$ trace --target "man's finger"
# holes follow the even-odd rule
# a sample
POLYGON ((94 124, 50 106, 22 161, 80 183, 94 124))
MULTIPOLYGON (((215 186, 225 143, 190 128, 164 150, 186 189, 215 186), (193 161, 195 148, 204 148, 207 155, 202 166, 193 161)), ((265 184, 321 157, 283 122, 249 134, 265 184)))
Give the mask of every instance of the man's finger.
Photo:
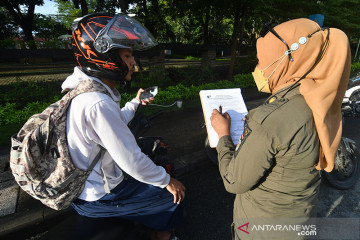
POLYGON ((179 204, 181 200, 181 196, 179 192, 177 195, 177 199, 176 203, 179 204))
POLYGON ((174 195, 174 203, 177 203, 178 199, 177 201, 178 197, 177 191, 174 195))
POLYGON ((183 199, 182 192, 179 192, 179 195, 177 204, 180 204, 183 199))

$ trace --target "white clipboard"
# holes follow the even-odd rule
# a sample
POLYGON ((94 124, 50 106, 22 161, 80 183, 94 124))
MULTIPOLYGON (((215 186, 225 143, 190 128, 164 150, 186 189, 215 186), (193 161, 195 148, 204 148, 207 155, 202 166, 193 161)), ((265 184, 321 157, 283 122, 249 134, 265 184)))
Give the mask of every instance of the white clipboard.
POLYGON ((242 96, 240 88, 233 88, 231 89, 201 90, 199 93, 205 121, 207 130, 210 147, 215 148, 217 145, 219 140, 217 134, 211 125, 210 119, 213 109, 219 110, 220 105, 222 108, 222 113, 226 112, 230 115, 231 119, 231 125, 230 134, 235 145, 237 145, 240 138, 243 132, 244 128, 244 123, 242 119, 247 115, 248 111, 242 96))

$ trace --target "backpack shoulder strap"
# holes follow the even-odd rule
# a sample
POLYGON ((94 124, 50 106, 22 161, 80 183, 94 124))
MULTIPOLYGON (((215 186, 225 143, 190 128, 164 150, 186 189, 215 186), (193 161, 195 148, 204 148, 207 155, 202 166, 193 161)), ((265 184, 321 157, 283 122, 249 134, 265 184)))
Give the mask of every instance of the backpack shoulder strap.
POLYGON ((79 95, 83 93, 90 92, 100 92, 106 94, 111 97, 110 93, 102 84, 90 79, 88 79, 79 83, 74 89, 70 91, 59 100, 56 104, 57 104, 56 108, 59 110, 54 114, 54 117, 59 118, 64 115, 67 111, 69 106, 72 99, 79 95))
POLYGON ((111 95, 109 91, 107 90, 105 86, 104 86, 100 83, 94 80, 88 79, 81 82, 71 91, 70 92, 70 98, 72 99, 78 95, 88 92, 98 92, 103 93, 111 97, 111 95))
MULTIPOLYGON (((107 89, 100 83, 96 81, 92 80, 89 79, 82 82, 77 85, 78 86, 71 91, 70 90, 69 97, 72 99, 79 95, 83 93, 90 92, 98 92, 103 93, 111 97, 111 95, 107 89)), ((99 160, 103 157, 106 151, 106 149, 100 145, 99 144, 100 150, 96 157, 95 157, 87 170, 91 171, 99 160)), ((108 181, 104 170, 102 164, 101 165, 101 171, 103 175, 104 189, 106 193, 110 193, 110 189, 108 181)))

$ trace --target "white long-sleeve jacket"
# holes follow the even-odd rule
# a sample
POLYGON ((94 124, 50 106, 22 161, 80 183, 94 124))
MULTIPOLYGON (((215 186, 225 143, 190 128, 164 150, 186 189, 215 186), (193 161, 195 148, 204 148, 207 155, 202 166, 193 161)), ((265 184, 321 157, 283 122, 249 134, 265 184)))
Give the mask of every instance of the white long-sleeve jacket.
POLYGON ((170 180, 170 177, 163 168, 156 165, 144 154, 140 150, 133 135, 127 126, 129 122, 133 117, 139 104, 138 100, 134 99, 126 104, 123 108, 119 108, 120 98, 120 94, 116 89, 112 91, 110 88, 99 80, 88 76, 75 66, 74 73, 65 80, 62 86, 63 89, 72 89, 82 80, 90 78, 101 83, 108 89, 111 94, 111 98, 106 94, 95 92, 83 93, 73 99, 70 105, 67 115, 67 138, 71 157, 76 167, 83 169, 87 169, 92 161, 100 150, 99 144, 106 149, 104 156, 96 165, 86 181, 84 189, 79 198, 88 201, 96 201, 105 195, 103 176, 101 169, 102 164, 109 184, 110 190, 116 187, 124 178, 123 171, 138 180, 142 182, 163 188, 167 186, 170 180))

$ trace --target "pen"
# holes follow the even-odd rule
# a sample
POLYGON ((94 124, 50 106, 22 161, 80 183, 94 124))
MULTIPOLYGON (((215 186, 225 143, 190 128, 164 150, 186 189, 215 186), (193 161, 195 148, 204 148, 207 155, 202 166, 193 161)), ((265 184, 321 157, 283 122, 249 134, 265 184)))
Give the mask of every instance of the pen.
POLYGON ((219 109, 220 114, 222 114, 222 106, 220 104, 219 109))

